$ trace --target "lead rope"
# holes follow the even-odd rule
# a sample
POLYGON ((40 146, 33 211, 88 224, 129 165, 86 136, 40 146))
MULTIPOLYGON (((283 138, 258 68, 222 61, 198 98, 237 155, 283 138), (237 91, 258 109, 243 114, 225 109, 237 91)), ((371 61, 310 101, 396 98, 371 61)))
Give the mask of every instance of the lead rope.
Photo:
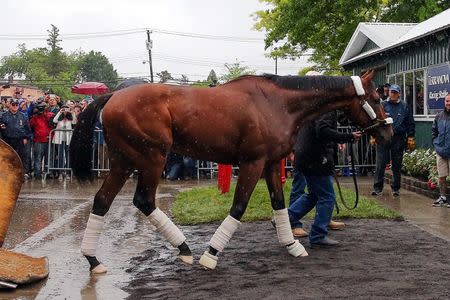
MULTIPOLYGON (((358 204, 359 200, 359 192, 357 183, 356 172, 354 162, 353 144, 349 144, 350 146, 351 167, 352 174, 355 190, 355 203, 353 207, 352 208, 346 203, 342 194, 341 187, 335 171, 334 174, 334 179, 335 179, 338 190, 339 196, 344 207, 349 210, 352 210, 356 208, 358 204)), ((337 200, 336 201, 336 209, 338 215, 340 211, 340 209, 337 200)))

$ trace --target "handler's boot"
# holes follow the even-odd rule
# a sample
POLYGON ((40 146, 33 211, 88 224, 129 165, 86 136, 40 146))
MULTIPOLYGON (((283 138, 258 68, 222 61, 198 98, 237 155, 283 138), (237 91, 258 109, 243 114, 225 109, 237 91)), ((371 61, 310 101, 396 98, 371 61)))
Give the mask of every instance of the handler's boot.
POLYGON ((292 231, 294 237, 299 238, 307 237, 308 235, 308 234, 303 228, 297 227, 298 228, 293 228, 292 231))
POLYGON ((345 223, 331 220, 328 226, 330 228, 328 229, 335 230, 341 230, 345 228, 345 223))

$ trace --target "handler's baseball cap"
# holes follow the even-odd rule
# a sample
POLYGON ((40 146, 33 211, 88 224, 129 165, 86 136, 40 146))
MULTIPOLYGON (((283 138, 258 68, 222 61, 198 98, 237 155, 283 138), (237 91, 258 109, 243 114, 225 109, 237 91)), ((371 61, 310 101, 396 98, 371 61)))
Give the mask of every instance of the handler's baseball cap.
POLYGON ((399 86, 395 84, 392 84, 389 89, 389 91, 400 93, 400 91, 401 91, 399 86))

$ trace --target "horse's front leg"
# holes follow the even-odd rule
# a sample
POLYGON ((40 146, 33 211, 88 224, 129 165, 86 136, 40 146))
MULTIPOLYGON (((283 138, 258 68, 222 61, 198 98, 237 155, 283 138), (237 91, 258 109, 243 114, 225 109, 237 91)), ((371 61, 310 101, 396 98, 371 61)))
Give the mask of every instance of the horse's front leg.
POLYGON ((286 247, 289 254, 296 257, 301 256, 308 256, 308 253, 298 240, 295 240, 292 232, 287 209, 285 207, 284 197, 281 180, 281 170, 279 162, 267 164, 265 168, 265 177, 269 192, 274 215, 278 238, 281 245, 286 247))
POLYGON ((87 225, 81 246, 81 251, 88 261, 90 265, 90 269, 91 273, 96 274, 105 273, 107 270, 98 260, 96 256, 96 250, 98 242, 104 226, 104 217, 108 211, 115 197, 122 187, 132 170, 127 169, 126 164, 119 163, 118 160, 111 159, 111 170, 100 189, 95 196, 92 211, 89 217, 87 225))
POLYGON ((236 230, 240 224, 240 220, 246 210, 248 202, 257 182, 261 175, 265 162, 262 160, 248 163, 242 163, 240 166, 240 172, 237 183, 232 206, 229 214, 216 231, 212 238, 211 238, 209 250, 204 252, 199 262, 200 264, 209 269, 214 269, 217 264, 217 253, 222 252, 236 230))

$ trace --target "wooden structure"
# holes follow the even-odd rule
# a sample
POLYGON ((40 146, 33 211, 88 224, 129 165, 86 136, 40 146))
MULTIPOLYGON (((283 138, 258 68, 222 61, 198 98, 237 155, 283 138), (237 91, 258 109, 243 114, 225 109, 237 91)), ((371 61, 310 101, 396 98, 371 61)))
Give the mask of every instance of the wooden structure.
POLYGON ((340 64, 344 69, 351 71, 354 75, 358 75, 370 68, 378 71, 374 80, 378 86, 387 83, 395 83, 401 86, 403 99, 407 102, 413 112, 416 123, 416 138, 418 147, 431 147, 431 125, 436 113, 443 109, 443 100, 446 94, 450 93, 450 9, 449 9, 421 23, 416 24, 410 23, 360 23, 352 36, 340 60, 340 64))

